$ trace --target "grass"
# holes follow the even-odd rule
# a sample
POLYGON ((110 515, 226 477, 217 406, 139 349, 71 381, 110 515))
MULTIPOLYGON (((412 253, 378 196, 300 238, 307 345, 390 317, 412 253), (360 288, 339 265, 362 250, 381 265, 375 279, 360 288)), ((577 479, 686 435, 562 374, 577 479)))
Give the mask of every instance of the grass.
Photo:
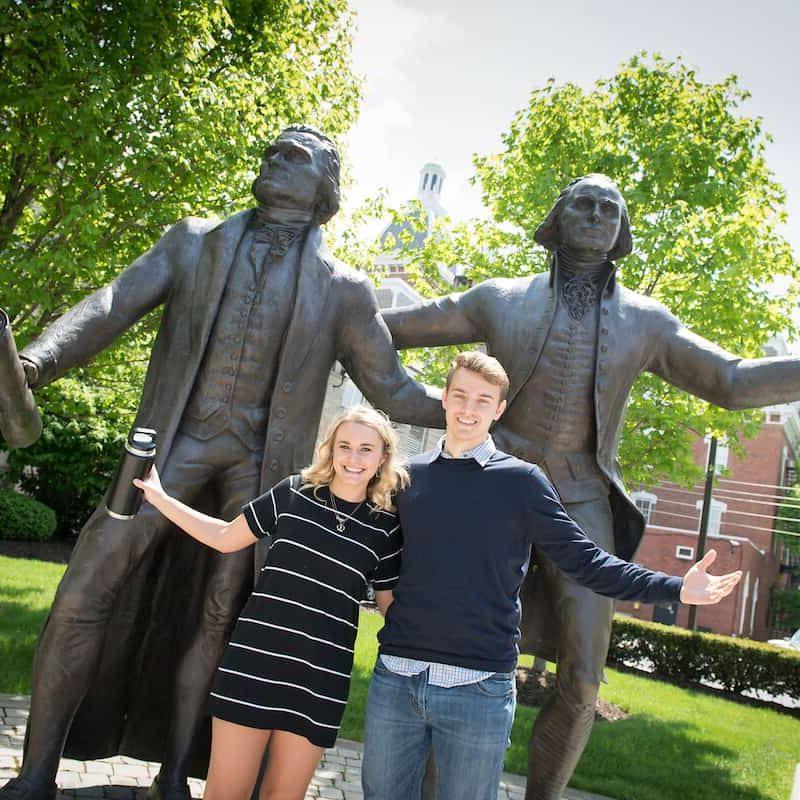
MULTIPOLYGON (((800 759, 800 720, 768 709, 760 709, 642 677, 609 669, 601 696, 629 711, 629 719, 596 724, 589 744, 572 781, 573 786, 623 800, 783 800, 789 796, 795 763, 800 759)), ((63 565, 0 557, 0 692, 26 693, 30 692, 30 666, 38 632, 64 569, 63 565)), ((342 737, 363 740, 363 720, 369 679, 376 655, 376 634, 383 622, 377 614, 364 613, 361 618, 350 697, 341 728, 342 737)), ((505 769, 521 774, 526 772, 527 745, 536 709, 518 707, 505 769)))
POLYGON ((42 623, 51 604, 57 586, 65 569, 64 565, 31 560, 4 557, 0 556, 0 692, 28 694, 30 690, 30 674, 35 646, 42 623))
MULTIPOLYGON (((570 785, 623 800, 785 800, 789 796, 795 763, 800 760, 800 720, 772 710, 756 708, 700 692, 687 690, 648 678, 610 669, 600 695, 630 712, 629 719, 596 724, 589 743, 570 785)), ((363 613, 361 618, 351 692, 340 735, 357 740, 363 740, 363 721, 369 678, 377 653, 376 634, 383 622, 377 614, 363 613)), ((527 745, 537 712, 534 708, 518 706, 505 769, 523 775, 527 770, 527 745)), ((522 657, 522 662, 529 666, 531 657, 522 657)))

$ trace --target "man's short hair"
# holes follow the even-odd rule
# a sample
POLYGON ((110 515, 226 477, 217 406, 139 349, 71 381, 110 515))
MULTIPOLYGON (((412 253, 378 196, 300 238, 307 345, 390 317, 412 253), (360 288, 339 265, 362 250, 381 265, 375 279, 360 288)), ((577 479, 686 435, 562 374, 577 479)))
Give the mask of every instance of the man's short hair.
POLYGON ((509 388, 509 379, 505 370, 497 359, 479 351, 466 351, 458 354, 454 360, 446 378, 446 389, 449 389, 453 375, 460 368, 476 373, 489 383, 500 388, 500 400, 506 400, 509 388))
POLYGON ((313 137, 322 153, 323 179, 320 189, 320 199, 316 208, 317 221, 322 224, 330 220, 339 210, 340 200, 340 157, 336 146, 332 139, 310 125, 292 125, 287 127, 280 133, 279 138, 298 134, 313 137))
POLYGON ((620 230, 616 241, 607 255, 610 261, 616 260, 631 253, 633 246, 629 218, 627 207, 620 191, 615 182, 607 176, 600 173, 591 173, 572 180, 560 193, 555 203, 535 232, 534 237, 536 242, 551 251, 555 251, 561 242, 561 236, 559 226, 560 214, 573 188, 583 181, 594 180, 611 186, 620 195, 621 205, 621 221, 620 230))

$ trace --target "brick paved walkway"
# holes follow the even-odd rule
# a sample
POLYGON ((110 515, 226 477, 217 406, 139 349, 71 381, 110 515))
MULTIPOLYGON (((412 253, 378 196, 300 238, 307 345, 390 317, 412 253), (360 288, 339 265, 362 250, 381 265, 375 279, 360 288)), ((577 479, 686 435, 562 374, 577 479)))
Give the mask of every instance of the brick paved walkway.
MULTIPOLYGON (((146 788, 150 785, 158 770, 158 765, 122 756, 114 758, 84 762, 62 758, 57 780, 60 789, 58 798, 108 798, 112 800, 144 800, 146 788)), ((327 751, 310 787, 307 798, 327 798, 331 800, 358 800, 362 798, 360 779, 363 746, 359 743, 340 739, 336 747, 327 751)), ((0 694, 0 786, 16 775, 21 763, 21 754, 29 704, 29 697, 0 694)), ((524 778, 504 772, 497 800, 524 800, 524 778)), ((564 800, 609 800, 599 796, 575 790, 568 790, 564 800)), ((194 798, 202 798, 204 781, 191 779, 189 783, 194 798)))

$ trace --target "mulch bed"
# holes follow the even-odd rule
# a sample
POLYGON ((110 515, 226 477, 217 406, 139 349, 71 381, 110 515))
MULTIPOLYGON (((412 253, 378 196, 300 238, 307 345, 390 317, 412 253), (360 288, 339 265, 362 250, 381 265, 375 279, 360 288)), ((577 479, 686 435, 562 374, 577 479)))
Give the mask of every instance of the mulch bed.
MULTIPOLYGON (((541 707, 556 689, 556 675, 550 672, 542 673, 518 665, 516 672, 517 694, 517 700, 519 704, 536 707, 541 707)), ((598 697, 595 708, 595 721, 603 721, 612 722, 627 718, 629 714, 622 708, 598 697)))
POLYGON ((69 539, 56 539, 44 542, 30 541, 0 540, 0 555, 16 558, 32 559, 64 564, 68 562, 75 540, 69 539))

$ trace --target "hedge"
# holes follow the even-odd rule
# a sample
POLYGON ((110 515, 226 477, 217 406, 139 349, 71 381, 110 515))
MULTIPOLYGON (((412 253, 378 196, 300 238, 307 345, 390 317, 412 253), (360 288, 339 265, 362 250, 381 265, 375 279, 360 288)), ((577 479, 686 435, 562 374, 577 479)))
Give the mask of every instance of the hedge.
POLYGON ((609 662, 635 666, 649 662, 658 677, 679 684, 707 681, 720 685, 729 692, 738 694, 746 690, 761 690, 774 695, 786 695, 800 701, 800 653, 749 640, 702 633, 694 633, 681 628, 617 616, 614 620, 608 658, 609 662))
POLYGON ((57 522, 55 512, 47 506, 25 495, 10 490, 0 490, 0 539, 45 541, 51 538, 56 528, 57 522))

